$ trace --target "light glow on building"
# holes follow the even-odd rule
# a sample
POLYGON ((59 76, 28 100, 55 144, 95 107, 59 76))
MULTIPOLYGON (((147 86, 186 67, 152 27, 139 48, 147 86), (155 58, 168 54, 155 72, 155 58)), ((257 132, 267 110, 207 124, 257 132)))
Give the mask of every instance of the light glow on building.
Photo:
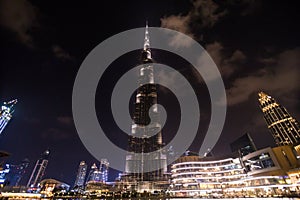
POLYGON ((4 102, 2 106, 1 105, 0 114, 0 134, 2 133, 4 129, 7 125, 10 120, 11 120, 13 112, 14 112, 13 106, 17 103, 17 99, 7 102, 4 102))
POLYGON ((79 165, 77 174, 76 179, 74 185, 74 190, 77 191, 82 190, 84 188, 86 175, 87 173, 87 165, 85 161, 81 161, 79 165))
MULTIPOLYGON (((297 189, 300 185, 296 180, 292 182, 286 173, 291 167, 286 167, 288 162, 284 154, 281 153, 283 150, 293 166, 297 166, 297 161, 292 159, 297 156, 292 153, 292 147, 288 146, 282 146, 280 147, 262 149, 249 154, 241 158, 234 158, 218 159, 210 157, 205 158, 201 158, 197 155, 191 155, 183 156, 180 158, 171 166, 172 170, 170 190, 169 191, 172 197, 191 197, 218 198, 248 197, 273 196, 278 195, 280 196, 287 195, 287 189, 288 187, 288 192, 297 189), (252 167, 258 164, 258 162, 262 166, 258 168, 252 167)), ((295 178, 300 176, 298 172, 293 172, 292 174, 295 178)))

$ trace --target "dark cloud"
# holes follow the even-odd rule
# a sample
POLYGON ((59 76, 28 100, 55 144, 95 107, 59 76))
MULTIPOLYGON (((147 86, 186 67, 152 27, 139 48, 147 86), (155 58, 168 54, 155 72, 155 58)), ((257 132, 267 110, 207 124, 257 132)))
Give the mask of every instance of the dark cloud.
POLYGON ((227 11, 223 10, 224 11, 219 11, 219 7, 214 1, 210 0, 196 0, 194 1, 193 2, 193 6, 191 10, 185 15, 179 14, 181 15, 172 15, 161 18, 161 26, 167 28, 173 29, 179 31, 188 35, 192 34, 191 33, 190 25, 196 21, 197 21, 197 25, 203 28, 210 28, 215 25, 218 20, 222 17, 226 15, 227 11))
MULTIPOLYGON (((200 35, 193 31, 192 30, 192 26, 196 26, 198 30, 211 28, 223 17, 228 14, 228 10, 222 8, 212 0, 197 0, 193 2, 193 6, 189 12, 185 15, 173 15, 165 17, 161 19, 161 27, 173 29, 183 33, 197 40, 196 36, 201 39, 203 35, 200 35)), ((220 71, 223 78, 227 78, 231 76, 234 72, 241 68, 240 65, 246 61, 247 57, 242 51, 237 49, 233 53, 229 55, 224 55, 225 49, 221 42, 214 42, 207 44, 205 48, 212 58, 218 67, 220 71)), ((177 47, 181 46, 186 47, 190 46, 189 42, 181 38, 179 35, 173 37, 170 43, 171 46, 177 47)), ((216 75, 217 76, 209 77, 210 80, 220 77, 216 75)), ((172 77, 165 77, 168 79, 172 79, 172 77)), ((209 64, 207 63, 201 63, 204 64, 209 64)))
POLYGON ((57 121, 59 124, 69 126, 73 124, 73 118, 69 116, 59 116, 58 118, 57 116, 57 121))
POLYGON ((197 22, 199 26, 204 28, 206 27, 210 28, 215 25, 218 21, 220 19, 227 14, 228 11, 226 10, 221 10, 218 4, 211 0, 197 0, 193 2, 194 7, 190 13, 191 19, 193 21, 197 22))
POLYGON ((239 13, 243 16, 250 15, 260 12, 262 7, 262 1, 260 0, 244 0, 232 1, 230 0, 229 3, 240 6, 241 10, 241 13, 239 13))
POLYGON ((32 28, 36 25, 37 25, 37 17, 38 9, 32 5, 29 1, 25 0, 0 0, 0 24, 15 33, 20 41, 25 44, 31 46, 32 44, 32 38, 30 32, 32 28))
POLYGON ((60 59, 65 60, 73 60, 73 57, 66 51, 61 47, 58 45, 53 45, 52 48, 52 50, 55 56, 60 59))
POLYGON ((219 42, 215 42, 210 44, 206 45, 206 49, 209 54, 212 58, 219 69, 221 74, 223 78, 227 78, 231 76, 232 74, 238 70, 241 70, 243 64, 246 60, 247 58, 245 54, 240 50, 235 50, 232 54, 226 55, 224 53, 225 50, 223 45, 219 42))
MULTIPOLYGON (((232 75, 237 73, 244 69, 243 66, 247 59, 246 55, 240 50, 236 50, 229 54, 225 54, 225 49, 223 45, 219 42, 213 42, 215 43, 208 44, 205 48, 209 55, 217 66, 222 77, 225 80, 229 79, 232 75)), ((200 75, 199 77, 198 70, 204 72, 206 76, 206 80, 211 81, 215 80, 220 78, 220 75, 214 71, 210 71, 215 66, 211 66, 213 63, 206 53, 202 53, 204 54, 199 55, 198 63, 196 68, 199 67, 202 69, 194 70, 192 72, 196 79, 196 84, 202 84, 205 82, 200 75)), ((159 71, 157 79, 162 79, 170 85, 176 85, 176 87, 180 89, 182 95, 186 95, 186 91, 189 89, 188 85, 178 80, 179 80, 179 73, 172 72, 167 74, 163 71, 159 71)), ((225 97, 219 97, 222 99, 217 103, 222 103, 225 97)))
MULTIPOLYGON (((298 90, 300 87, 298 75, 300 71, 297 65, 299 66, 299 49, 286 50, 279 54, 271 57, 266 57, 257 59, 260 66, 253 67, 252 71, 241 76, 241 73, 236 79, 235 77, 229 81, 227 79, 240 72, 245 69, 244 65, 248 62, 246 54, 239 49, 231 50, 226 49, 220 41, 206 44, 205 48, 212 58, 218 67, 223 78, 228 86, 227 93, 228 104, 229 106, 238 104, 247 101, 250 95, 256 93, 260 90, 265 90, 279 95, 283 95, 298 90)), ((230 9, 226 9, 222 8, 212 0, 197 0, 193 2, 193 8, 185 15, 181 14, 168 16, 161 19, 161 26, 167 28, 174 29, 195 38, 196 33, 195 30, 192 31, 191 25, 197 23, 197 30, 200 30, 204 28, 212 28, 223 16, 230 14, 230 9)), ((228 2, 229 4, 241 7, 240 15, 249 15, 259 11, 261 7, 261 3, 255 0, 244 0, 242 1, 236 1, 228 2)), ((189 44, 177 37, 174 37, 172 41, 172 46, 189 46, 189 44)), ((175 77, 166 77, 172 81, 175 77)), ((216 78, 218 77, 210 77, 210 81, 216 78)), ((204 65, 207 63, 201 63, 204 65)))
POLYGON ((194 36, 191 33, 189 26, 190 20, 190 16, 188 15, 184 16, 180 15, 172 15, 167 17, 161 18, 161 27, 166 28, 172 29, 177 31, 181 32, 190 36, 194 36))
POLYGON ((44 131, 42 131, 41 137, 44 139, 55 141, 60 141, 62 140, 69 139, 74 136, 73 135, 72 124, 73 126, 73 119, 71 116, 63 115, 64 116, 59 116, 55 118, 52 124, 54 126, 50 127, 45 127, 44 131))
POLYGON ((42 135, 41 135, 43 139, 58 141, 67 139, 71 137, 72 135, 67 131, 61 129, 55 128, 48 128, 50 129, 46 129, 43 133, 42 131, 42 135))
POLYGON ((24 119, 25 121, 26 122, 30 124, 38 124, 42 121, 40 119, 33 117, 30 118, 28 117, 24 119))
MULTIPOLYGON (((194 36, 191 32, 189 27, 190 17, 188 16, 182 16, 180 15, 178 16, 173 15, 165 18, 163 18, 161 20, 161 27, 166 28, 172 29, 178 31, 187 35, 193 38, 194 38, 194 36)), ((178 35, 173 36, 173 38, 171 38, 170 45, 174 47, 187 47, 191 45, 190 42, 191 41, 186 40, 178 34, 178 35)))
POLYGON ((300 50, 298 47, 297 49, 287 50, 283 52, 278 55, 271 58, 261 59, 263 67, 254 72, 250 75, 241 78, 237 78, 233 83, 231 87, 227 91, 227 97, 229 105, 233 105, 241 103, 247 100, 252 94, 256 93, 260 90, 267 91, 273 94, 283 96, 293 92, 297 92, 300 88, 299 76, 300 72, 300 50))
MULTIPOLYGON (((161 27, 175 30, 185 34, 195 39, 195 35, 192 33, 191 26, 193 24, 197 24, 197 27, 201 29, 204 28, 210 28, 216 24, 219 19, 226 15, 227 11, 219 11, 219 6, 211 0, 197 0, 193 2, 193 6, 191 10, 185 15, 179 14, 181 15, 172 15, 161 18, 161 27)), ((182 46, 187 47, 190 45, 187 40, 184 40, 180 35, 176 35, 171 41, 171 45, 175 47, 182 46)))

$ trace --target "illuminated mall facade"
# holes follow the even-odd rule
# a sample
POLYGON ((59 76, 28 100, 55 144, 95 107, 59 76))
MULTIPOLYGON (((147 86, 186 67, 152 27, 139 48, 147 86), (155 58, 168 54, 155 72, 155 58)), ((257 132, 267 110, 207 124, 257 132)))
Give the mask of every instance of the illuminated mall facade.
POLYGON ((192 155, 188 153, 177 160, 172 166, 172 175, 170 189, 171 196, 183 197, 190 196, 213 197, 235 197, 268 196, 282 196, 299 192, 299 170, 300 163, 298 154, 296 149, 289 145, 272 148, 268 147, 254 152, 242 157, 230 157, 217 159, 212 157, 199 158, 196 154, 192 155))

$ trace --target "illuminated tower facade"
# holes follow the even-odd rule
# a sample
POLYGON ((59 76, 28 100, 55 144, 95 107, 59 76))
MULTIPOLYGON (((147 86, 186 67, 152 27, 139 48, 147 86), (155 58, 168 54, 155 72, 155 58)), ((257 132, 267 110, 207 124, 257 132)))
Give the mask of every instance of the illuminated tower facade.
POLYGON ((74 184, 74 188, 77 190, 80 190, 84 188, 86 173, 87 175, 87 163, 86 165, 85 161, 81 161, 79 165, 77 174, 76 179, 74 184))
POLYGON ((7 176, 10 172, 11 168, 10 170, 10 165, 8 164, 3 165, 5 166, 1 166, 0 171, 0 188, 6 185, 7 185, 7 176))
POLYGON ((128 149, 129 153, 126 157, 126 162, 125 171, 127 175, 129 175, 132 180, 138 182, 145 182, 158 181, 162 179, 163 175, 166 171, 166 155, 159 150, 163 147, 161 128, 159 120, 159 114, 157 106, 157 88, 154 81, 153 68, 153 60, 151 54, 148 26, 146 26, 144 44, 141 57, 141 62, 142 66, 139 71, 138 83, 139 87, 137 90, 135 101, 133 118, 133 122, 131 130, 131 135, 129 138, 128 149), (149 113, 151 113, 151 118, 150 120, 149 113), (150 169, 159 169, 154 171, 150 169), (144 85, 143 83, 149 83, 144 85))
POLYGON ((99 169, 98 168, 95 163, 91 166, 91 169, 90 169, 88 177, 86 182, 89 183, 87 182, 93 181, 91 182, 96 182, 100 181, 101 177, 101 173, 99 169))
POLYGON ((51 151, 47 150, 41 155, 41 158, 37 160, 37 161, 31 175, 27 185, 27 187, 36 188, 34 187, 39 187, 39 183, 40 183, 45 173, 46 168, 48 164, 48 160, 50 152, 51 151))
POLYGON ((295 144, 299 143, 300 139, 300 127, 298 121, 289 114, 287 110, 283 106, 276 102, 276 100, 267 94, 263 92, 258 92, 260 107, 264 115, 264 118, 267 124, 267 125, 273 136, 277 145, 279 146, 284 145, 295 144))
POLYGON ((108 181, 108 176, 109 164, 108 160, 104 158, 105 159, 101 159, 100 162, 100 167, 99 169, 101 173, 101 181, 105 183, 106 182, 108 181))
POLYGON ((93 175, 94 177, 94 172, 98 170, 98 169, 95 163, 91 166, 91 168, 89 172, 88 177, 86 182, 91 181, 93 181, 94 180, 93 175))
POLYGON ((14 113, 14 107, 13 109, 14 105, 18 102, 17 101, 16 99, 8 102, 4 102, 2 106, 1 105, 0 114, 0 134, 1 134, 8 123, 11 119, 12 117, 13 111, 14 113))

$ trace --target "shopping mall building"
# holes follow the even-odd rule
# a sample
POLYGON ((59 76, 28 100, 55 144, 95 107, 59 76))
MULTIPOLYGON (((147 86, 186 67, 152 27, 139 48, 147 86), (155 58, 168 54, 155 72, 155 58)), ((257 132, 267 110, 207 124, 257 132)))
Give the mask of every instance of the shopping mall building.
POLYGON ((233 156, 224 158, 209 157, 201 158, 197 155, 188 152, 177 160, 172 166, 172 177, 170 189, 171 196, 179 196, 220 197, 251 197, 282 196, 298 194, 300 187, 299 170, 300 164, 299 155, 299 148, 289 145, 272 148, 270 147, 255 151, 244 156, 233 156))

